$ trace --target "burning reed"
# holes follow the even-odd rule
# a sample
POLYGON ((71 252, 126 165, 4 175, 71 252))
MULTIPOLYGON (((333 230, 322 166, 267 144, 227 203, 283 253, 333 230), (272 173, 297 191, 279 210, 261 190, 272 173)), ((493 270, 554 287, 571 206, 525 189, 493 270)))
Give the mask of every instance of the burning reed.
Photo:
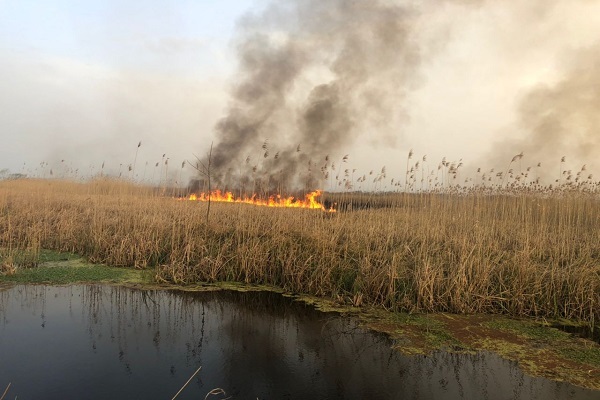
POLYGON ((174 200, 133 185, 103 180, 80 184, 61 181, 20 180, 0 182, 0 248, 2 263, 19 253, 35 254, 41 248, 77 252, 98 263, 131 268, 153 268, 157 281, 187 284, 203 281, 231 281, 278 286, 288 291, 337 299, 357 305, 366 304, 397 310, 468 313, 501 313, 510 315, 577 319, 594 325, 600 316, 600 213, 597 196, 567 193, 559 198, 525 195, 494 195, 482 194, 454 195, 430 193, 393 195, 393 207, 360 209, 352 212, 325 213, 320 210, 259 207, 243 204, 213 203, 209 225, 205 221, 206 203, 174 200))

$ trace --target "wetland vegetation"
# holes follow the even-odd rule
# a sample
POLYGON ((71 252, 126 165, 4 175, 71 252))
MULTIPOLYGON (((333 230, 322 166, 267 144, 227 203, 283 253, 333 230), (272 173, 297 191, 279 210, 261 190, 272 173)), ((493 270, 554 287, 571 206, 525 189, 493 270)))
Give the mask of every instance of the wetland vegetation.
POLYGON ((519 361, 527 371, 600 389, 600 362, 598 344, 540 326, 560 321, 596 327, 600 314, 600 212, 596 193, 585 191, 561 191, 560 196, 520 191, 512 193, 490 193, 485 191, 406 193, 336 193, 323 195, 340 209, 335 213, 309 209, 256 207, 248 205, 213 202, 207 221, 207 202, 177 200, 169 192, 114 179, 94 179, 84 183, 64 180, 23 179, 0 181, 0 283, 36 282, 59 283, 99 281, 153 286, 162 285, 197 289, 213 286, 269 288, 319 304, 320 308, 340 311, 364 318, 364 322, 399 339, 405 352, 422 352, 441 347, 458 351, 488 349, 519 361), (72 254, 84 256, 85 263, 72 254))
MULTIPOLYGON (((600 318, 600 209, 596 195, 565 193, 561 198, 534 196, 449 195, 436 193, 394 194, 392 206, 337 213, 281 208, 255 207, 239 204, 213 203, 208 224, 205 218, 207 203, 182 201, 154 194, 150 189, 118 181, 96 180, 86 183, 45 180, 1 181, 0 208, 0 240, 3 273, 10 273, 10 269, 37 265, 43 248, 80 254, 93 263, 153 271, 156 281, 178 284, 227 281, 274 286, 289 292, 313 295, 359 306, 364 304, 394 311, 467 313, 484 313, 579 320, 592 325, 600 318)), ((383 195, 370 202, 386 200, 383 195)))

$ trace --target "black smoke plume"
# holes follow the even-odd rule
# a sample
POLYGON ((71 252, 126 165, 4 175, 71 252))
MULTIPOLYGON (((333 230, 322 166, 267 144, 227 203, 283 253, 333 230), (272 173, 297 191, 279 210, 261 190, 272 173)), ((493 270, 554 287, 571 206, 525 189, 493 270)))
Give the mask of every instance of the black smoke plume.
POLYGON ((283 1, 277 0, 259 15, 248 16, 241 22, 238 49, 239 67, 227 114, 216 126, 216 142, 212 153, 211 168, 215 187, 267 192, 315 188, 331 174, 338 173, 344 148, 349 147, 360 133, 374 131, 383 126, 389 127, 390 120, 404 118, 403 99, 418 81, 418 70, 422 56, 413 34, 418 12, 409 6, 382 0, 357 1, 347 0, 321 0, 283 1))

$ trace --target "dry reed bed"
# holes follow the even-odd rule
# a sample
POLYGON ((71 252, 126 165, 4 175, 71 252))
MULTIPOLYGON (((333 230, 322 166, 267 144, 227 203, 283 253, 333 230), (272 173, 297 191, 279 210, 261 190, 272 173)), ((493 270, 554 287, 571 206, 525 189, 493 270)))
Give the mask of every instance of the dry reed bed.
POLYGON ((206 204, 153 195, 149 190, 117 182, 99 181, 83 184, 55 181, 22 181, 0 182, 0 246, 5 257, 25 249, 32 255, 43 248, 77 252, 96 262, 132 268, 155 268, 157 280, 183 284, 201 281, 235 281, 279 286, 288 291, 342 299, 357 304, 371 304, 395 310, 471 313, 477 312, 583 320, 593 325, 600 315, 600 204, 595 196, 568 195, 558 199, 532 196, 481 196, 472 193, 468 196, 425 194, 398 197, 396 207, 330 214, 314 210, 274 209, 237 204, 212 204, 208 226, 205 222, 206 204))

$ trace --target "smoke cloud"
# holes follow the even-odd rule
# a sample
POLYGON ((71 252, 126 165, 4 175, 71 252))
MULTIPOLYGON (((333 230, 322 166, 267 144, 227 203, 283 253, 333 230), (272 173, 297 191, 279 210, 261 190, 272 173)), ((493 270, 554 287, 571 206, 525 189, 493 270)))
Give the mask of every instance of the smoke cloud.
POLYGON ((404 190, 407 169, 416 169, 420 180, 448 183, 439 161, 461 164, 456 183, 481 181, 483 172, 497 184, 496 174, 511 168, 520 173, 532 166, 527 182, 540 175, 543 184, 574 179, 592 174, 598 179, 600 47, 600 0, 534 0, 509 2, 496 0, 225 0, 221 2, 193 2, 175 6, 164 2, 132 14, 129 6, 114 1, 86 3, 86 7, 74 7, 69 3, 52 5, 47 12, 33 12, 16 0, 0 16, 0 77, 4 83, 0 92, 0 170, 32 176, 87 178, 101 173, 156 184, 167 181, 183 185, 198 174, 187 162, 205 161, 212 140, 211 172, 214 188, 286 193, 307 188, 344 189, 349 182, 355 190, 404 190), (231 37, 234 18, 237 26, 233 44, 231 37), (105 12, 87 12, 93 4, 105 12), (524 156, 508 166, 512 159, 523 151, 524 156), (385 169, 387 178, 375 182, 385 169), (406 163, 411 148, 415 155, 406 163))
POLYGON ((545 183, 582 181, 589 177, 588 166, 584 167, 584 163, 596 160, 600 154, 600 42, 591 47, 569 52, 565 58, 567 62, 563 74, 556 83, 538 85, 524 95, 520 102, 518 113, 521 133, 519 137, 501 142, 493 154, 494 165, 506 165, 519 152, 523 152, 523 162, 531 166, 541 163, 539 174, 545 177, 545 183))
MULTIPOLYGON (((355 141, 363 134, 387 148, 394 147, 403 136, 403 127, 409 124, 411 96, 428 77, 424 72, 429 61, 437 57, 452 38, 451 23, 444 27, 443 15, 450 6, 453 14, 462 8, 470 12, 479 10, 498 25, 496 47, 510 55, 512 51, 536 52, 519 43, 524 39, 522 26, 529 26, 527 40, 546 49, 551 36, 557 34, 557 17, 567 9, 587 5, 594 2, 541 1, 518 4, 480 0, 449 0, 432 4, 427 2, 320 0, 287 1, 273 3, 263 13, 246 17, 240 24, 238 48, 239 67, 226 116, 216 125, 216 141, 212 156, 212 174, 219 187, 258 190, 313 188, 328 180, 347 175, 342 157, 346 152, 357 151, 355 141), (422 32, 430 22, 441 25, 429 40, 424 40, 422 32)), ((510 128, 511 132, 520 132, 519 136, 497 142, 478 164, 503 169, 517 153, 525 153, 521 163, 557 165, 561 158, 585 160, 598 153, 600 52, 598 46, 571 52, 572 64, 565 67, 556 83, 538 83, 521 97, 517 111, 517 125, 510 128)), ((506 128, 498 134, 510 138, 506 128)), ((430 99, 438 104, 444 99, 430 99)))
MULTIPOLYGON (((260 15, 248 17, 242 22, 239 50, 239 78, 232 92, 231 104, 227 114, 216 126, 217 142, 211 157, 216 179, 222 186, 236 186, 259 182, 262 188, 269 191, 276 186, 309 187, 326 178, 325 168, 336 162, 330 158, 352 144, 359 133, 369 129, 384 129, 392 120, 404 120, 403 99, 418 83, 421 51, 412 34, 418 14, 412 7, 394 4, 384 1, 311 0, 277 2, 260 15)), ((382 140, 393 141, 394 135, 389 135, 382 140)))

